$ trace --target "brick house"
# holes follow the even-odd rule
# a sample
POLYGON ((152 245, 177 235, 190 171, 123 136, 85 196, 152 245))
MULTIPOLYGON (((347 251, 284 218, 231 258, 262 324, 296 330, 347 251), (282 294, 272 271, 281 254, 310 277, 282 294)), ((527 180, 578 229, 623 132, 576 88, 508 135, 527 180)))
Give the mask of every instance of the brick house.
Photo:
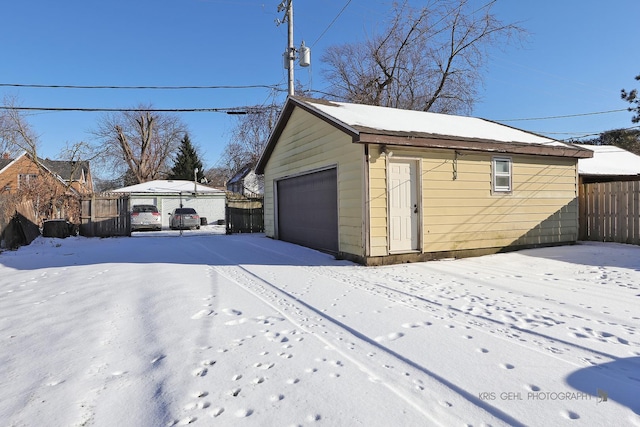
POLYGON ((73 221, 79 221, 79 197, 83 194, 89 194, 93 192, 93 183, 88 160, 76 162, 35 158, 27 152, 13 159, 4 154, 0 160, 0 196, 4 201, 5 211, 15 211, 11 204, 17 205, 26 201, 33 203, 34 217, 39 222, 46 219, 64 218, 73 221))

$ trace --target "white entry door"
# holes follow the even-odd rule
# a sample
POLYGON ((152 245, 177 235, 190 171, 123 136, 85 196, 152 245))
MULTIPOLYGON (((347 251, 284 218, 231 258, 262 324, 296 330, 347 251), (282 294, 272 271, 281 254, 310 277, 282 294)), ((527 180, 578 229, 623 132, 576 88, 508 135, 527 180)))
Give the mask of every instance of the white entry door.
POLYGON ((391 252, 415 251, 419 249, 419 214, 417 176, 417 164, 416 160, 389 159, 388 168, 389 222, 389 247, 391 252))

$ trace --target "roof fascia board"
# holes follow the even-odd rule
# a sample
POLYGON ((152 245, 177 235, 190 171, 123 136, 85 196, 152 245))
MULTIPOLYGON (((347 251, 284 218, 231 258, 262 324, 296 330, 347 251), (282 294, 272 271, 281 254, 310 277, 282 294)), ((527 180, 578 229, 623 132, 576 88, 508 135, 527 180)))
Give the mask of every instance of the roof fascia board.
POLYGON ((354 142, 356 142, 360 132, 357 128, 349 125, 313 106, 313 103, 324 103, 327 105, 333 105, 332 101, 316 100, 314 98, 313 102, 308 102, 303 98, 292 98, 298 107, 319 118, 331 125, 348 134, 354 139, 354 142))
POLYGON ((24 152, 23 153, 14 159, 10 162, 1 170, 0 169, 0 174, 2 173, 13 165, 21 158, 27 154, 28 153, 24 152))
POLYGON ((474 151, 480 151, 502 153, 525 154, 542 155, 563 157, 586 158, 592 157, 592 153, 587 150, 567 144, 565 147, 557 146, 546 146, 538 144, 493 141, 489 140, 475 139, 448 139, 440 137, 429 137, 410 135, 403 136, 361 132, 357 142, 362 143, 371 143, 407 147, 452 149, 474 151))
MULTIPOLYGON (((289 96, 275 126, 274 130, 269 138, 266 146, 255 168, 255 174, 263 174, 266 164, 274 149, 277 142, 280 137, 294 110, 297 107, 319 118, 329 124, 348 134, 352 137, 353 142, 357 142, 359 135, 358 130, 342 122, 314 107, 302 97, 289 96)), ((313 102, 320 102, 314 99, 313 102)), ((331 101, 321 101, 329 103, 331 101)))

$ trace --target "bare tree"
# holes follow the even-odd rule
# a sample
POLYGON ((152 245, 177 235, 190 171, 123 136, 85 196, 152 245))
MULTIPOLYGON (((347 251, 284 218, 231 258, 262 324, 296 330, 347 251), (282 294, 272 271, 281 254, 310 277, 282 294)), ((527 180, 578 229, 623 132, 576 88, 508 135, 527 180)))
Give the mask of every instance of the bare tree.
POLYGON ((217 188, 221 189, 225 187, 226 182, 229 178, 229 171, 225 168, 217 167, 213 167, 205 171, 205 177, 208 185, 217 188))
POLYGON ((140 106, 134 111, 126 111, 115 114, 108 114, 100 120, 97 129, 92 132, 97 138, 97 144, 94 148, 97 162, 114 176, 122 176, 129 171, 139 183, 145 182, 163 177, 170 168, 170 161, 178 148, 182 137, 186 132, 186 127, 177 116, 153 112, 151 106, 140 106))
POLYGON ((235 126, 232 131, 231 141, 226 146, 223 156, 223 160, 230 177, 248 163, 256 163, 265 147, 271 132, 276 122, 281 106, 274 104, 264 107, 257 107, 249 109, 248 114, 239 115, 235 126))
POLYGON ((489 55, 489 48, 498 44, 502 45, 524 35, 524 30, 517 25, 501 23, 491 12, 496 0, 484 2, 479 6, 472 0, 429 0, 423 8, 414 8, 406 1, 393 4, 390 22, 384 31, 361 43, 350 43, 330 47, 323 56, 323 60, 328 66, 324 73, 332 88, 332 94, 337 98, 351 102, 433 112, 452 113, 470 112, 477 96, 477 88, 481 81, 481 71, 489 55))
POLYGON ((38 143, 38 137, 32 129, 18 107, 18 99, 12 96, 5 96, 3 99, 3 108, 0 112, 0 154, 6 154, 12 158, 23 152, 27 152, 35 158, 37 153, 38 143))
POLYGON ((80 215, 80 205, 76 192, 72 190, 72 178, 77 175, 78 169, 81 165, 84 143, 68 145, 67 152, 70 157, 69 162, 71 169, 68 182, 54 174, 57 173, 49 169, 43 164, 49 161, 38 158, 38 137, 18 107, 16 98, 10 97, 4 97, 4 109, 0 113, 0 139, 2 154, 14 159, 22 153, 26 153, 32 162, 20 173, 29 178, 21 182, 17 188, 10 189, 7 193, 0 194, 0 214, 5 220, 10 217, 18 210, 28 209, 32 212, 20 212, 37 223, 44 219, 63 217, 77 221, 80 215))

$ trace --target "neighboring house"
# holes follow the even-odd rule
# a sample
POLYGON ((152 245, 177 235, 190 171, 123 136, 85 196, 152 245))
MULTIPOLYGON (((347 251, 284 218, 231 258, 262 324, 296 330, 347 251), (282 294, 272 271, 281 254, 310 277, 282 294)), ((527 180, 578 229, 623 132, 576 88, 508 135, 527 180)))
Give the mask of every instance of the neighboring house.
POLYGON ((226 195, 225 191, 188 181, 182 180, 157 180, 113 190, 117 193, 130 193, 130 208, 137 204, 151 204, 156 206, 161 214, 163 228, 169 228, 169 214, 172 210, 181 206, 194 208, 200 216, 206 218, 208 223, 224 220, 225 214, 226 195))
POLYGON ((592 157, 592 151, 482 119, 380 107, 289 97, 255 171, 265 176, 265 232, 267 236, 307 246, 370 265, 484 254, 535 246, 572 243, 578 239, 577 179, 578 159, 592 157))
POLYGON ((613 145, 598 145, 574 144, 577 146, 594 152, 593 158, 579 159, 579 174, 581 183, 605 182, 616 181, 635 181, 640 180, 640 156, 613 145))
POLYGON ((227 190, 233 193, 240 194, 249 198, 253 198, 262 197, 264 190, 264 177, 261 175, 256 175, 254 166, 256 164, 251 163, 245 165, 227 182, 226 186, 227 190))
POLYGON ((26 152, 14 159, 11 159, 4 156, 0 159, 0 192, 15 193, 19 189, 27 185, 43 173, 48 174, 63 186, 78 194, 93 193, 93 184, 88 161, 83 161, 77 162, 43 159, 37 159, 40 167, 34 161, 32 156, 26 152))
POLYGON ((74 162, 34 158, 26 152, 14 159, 9 158, 5 154, 0 160, 0 195, 11 201, 3 206, 2 216, 12 215, 16 210, 38 226, 45 220, 52 219, 65 219, 75 223, 80 223, 81 195, 93 193, 93 184, 88 161, 74 162))

